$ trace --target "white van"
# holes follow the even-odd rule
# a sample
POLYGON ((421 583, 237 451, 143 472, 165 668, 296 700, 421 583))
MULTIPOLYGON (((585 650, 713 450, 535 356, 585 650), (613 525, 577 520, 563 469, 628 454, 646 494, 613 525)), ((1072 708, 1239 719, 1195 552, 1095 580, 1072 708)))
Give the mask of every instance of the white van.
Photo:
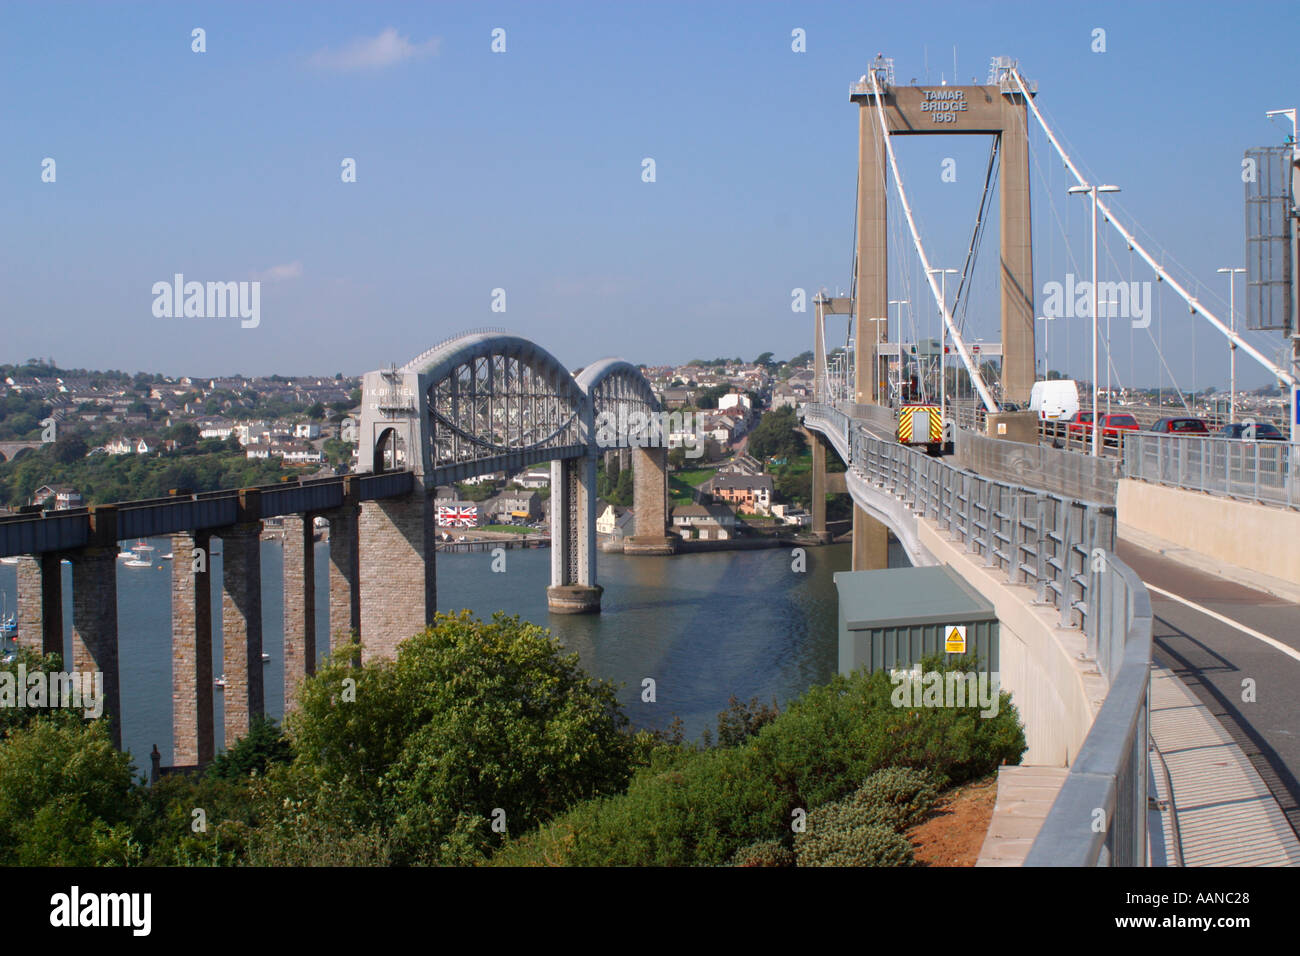
POLYGON ((1070 418, 1078 411, 1080 406, 1078 389, 1075 380, 1054 380, 1037 382, 1032 386, 1029 410, 1037 412, 1040 420, 1064 421, 1070 418))

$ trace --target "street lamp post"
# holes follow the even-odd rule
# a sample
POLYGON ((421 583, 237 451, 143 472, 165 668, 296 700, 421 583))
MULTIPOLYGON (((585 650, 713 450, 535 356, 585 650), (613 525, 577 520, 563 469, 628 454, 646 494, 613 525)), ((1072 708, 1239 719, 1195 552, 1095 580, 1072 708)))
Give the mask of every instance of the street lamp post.
POLYGON ((1116 192, 1120 191, 1118 186, 1089 184, 1069 187, 1068 192, 1072 194, 1089 194, 1091 198, 1091 282, 1090 289, 1092 332, 1092 416, 1091 426, 1093 434, 1092 453, 1094 457, 1099 456, 1101 439, 1098 415, 1098 312, 1097 289, 1097 194, 1101 192, 1116 192))
MULTIPOLYGON (((1229 423, 1235 422, 1235 409, 1236 355, 1237 345, 1234 337, 1230 341, 1230 390, 1229 423)), ((1228 273, 1230 283, 1230 328, 1235 337, 1235 274, 1245 274, 1246 268, 1225 267, 1217 269, 1218 273, 1228 273)))
MULTIPOLYGON (((896 336, 898 341, 902 342, 902 329, 901 322, 902 306, 910 304, 910 300, 888 300, 888 305, 892 306, 896 305, 899 306, 898 314, 896 324, 896 336)), ((876 371, 877 385, 877 404, 879 404, 879 367, 876 371)), ((900 365, 900 376, 903 359, 902 351, 900 347, 899 359, 900 365)))
POLYGON ((946 288, 946 274, 958 275, 958 269, 949 269, 931 268, 926 271, 931 274, 939 273, 941 277, 941 296, 943 303, 940 316, 941 338, 939 358, 940 366, 940 392, 941 422, 946 422, 946 338, 947 324, 943 317, 943 310, 947 309, 946 288))

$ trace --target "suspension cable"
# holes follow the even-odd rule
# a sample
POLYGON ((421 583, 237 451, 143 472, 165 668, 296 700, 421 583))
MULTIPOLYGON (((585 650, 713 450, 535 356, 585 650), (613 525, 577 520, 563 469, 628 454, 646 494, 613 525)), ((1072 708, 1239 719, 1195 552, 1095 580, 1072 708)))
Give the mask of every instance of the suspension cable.
MULTIPOLYGON (((1151 256, 1134 235, 1116 220, 1107 204, 1097 197, 1096 202, 1097 208, 1126 241, 1130 248, 1134 249, 1156 273, 1159 279, 1166 282, 1187 304, 1192 313, 1200 313, 1231 341, 1262 365, 1278 379, 1287 382, 1290 387, 1297 387, 1297 379, 1293 374, 1272 362, 1223 323, 1151 256)), ((1048 125, 1033 100, 1017 67, 1011 67, 1007 73, 1015 80, 1023 98, 1068 169, 1074 176, 1080 186, 1090 185, 1081 174, 1048 125)))

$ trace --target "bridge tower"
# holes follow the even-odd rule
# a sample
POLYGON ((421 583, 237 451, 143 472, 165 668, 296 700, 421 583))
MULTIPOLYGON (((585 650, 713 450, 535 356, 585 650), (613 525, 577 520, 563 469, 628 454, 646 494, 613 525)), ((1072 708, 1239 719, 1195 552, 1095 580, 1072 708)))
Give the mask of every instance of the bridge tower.
MULTIPOLYGON (((878 57, 871 67, 881 92, 888 135, 993 135, 998 141, 1000 172, 1000 262, 1002 361, 1002 398, 1026 405, 1035 379, 1034 293, 1031 236, 1029 163, 1026 101, 1007 77, 1010 58, 996 57, 988 86, 895 86, 892 61, 878 57)), ((868 360, 857 362, 857 403, 874 403, 877 386, 885 375, 874 343, 888 341, 888 302, 887 155, 871 85, 865 78, 851 86, 850 100, 859 105, 858 226, 855 331, 857 353, 868 360)))
POLYGON ((417 476, 412 492, 405 497, 362 501, 356 515, 357 556, 356 569, 359 603, 359 628, 363 662, 379 657, 395 657, 398 643, 429 626, 436 612, 435 535, 430 497, 436 487, 431 459, 430 422, 424 408, 427 381, 420 371, 409 366, 367 372, 363 379, 363 407, 358 439, 358 471, 374 473, 408 469, 417 476))

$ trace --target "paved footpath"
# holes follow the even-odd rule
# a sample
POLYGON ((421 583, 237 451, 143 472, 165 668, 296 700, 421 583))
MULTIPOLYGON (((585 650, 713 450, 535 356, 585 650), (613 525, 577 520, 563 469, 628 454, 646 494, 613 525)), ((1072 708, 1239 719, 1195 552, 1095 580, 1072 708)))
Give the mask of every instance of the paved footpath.
POLYGON ((1178 865, 1174 836, 1180 837, 1184 865, 1300 865, 1300 707, 1294 689, 1300 685, 1300 605, 1190 567, 1125 539, 1120 541, 1116 552, 1147 584, 1155 617, 1151 731, 1160 755, 1151 754, 1155 798, 1169 800, 1166 767, 1177 813, 1177 831, 1165 811, 1167 864, 1178 865))

